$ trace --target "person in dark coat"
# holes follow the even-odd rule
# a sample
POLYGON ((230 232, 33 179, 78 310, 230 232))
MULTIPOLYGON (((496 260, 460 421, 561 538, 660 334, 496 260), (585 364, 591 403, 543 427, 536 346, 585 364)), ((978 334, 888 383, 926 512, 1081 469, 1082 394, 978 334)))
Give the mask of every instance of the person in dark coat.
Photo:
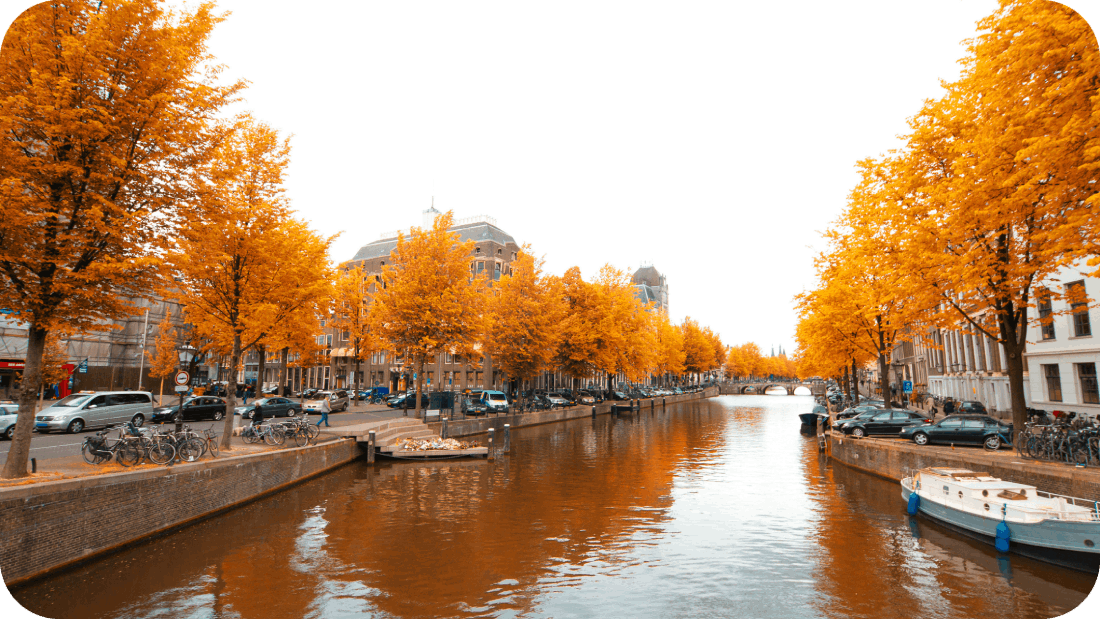
POLYGON ((252 425, 256 426, 260 424, 264 421, 264 415, 263 410, 261 405, 257 403, 254 407, 252 418, 252 425))
POLYGON ((953 399, 949 398, 944 402, 944 410, 945 416, 953 414, 955 411, 955 404, 953 399))

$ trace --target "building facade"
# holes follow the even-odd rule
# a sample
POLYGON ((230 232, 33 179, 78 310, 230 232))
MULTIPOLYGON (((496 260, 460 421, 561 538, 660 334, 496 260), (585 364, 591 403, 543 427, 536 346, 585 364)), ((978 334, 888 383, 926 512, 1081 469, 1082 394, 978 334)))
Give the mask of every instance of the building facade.
POLYGON ((1029 389, 1034 407, 1048 411, 1061 410, 1095 418, 1100 417, 1100 392, 1098 392, 1097 371, 1100 364, 1100 340, 1096 334, 1100 321, 1100 313, 1095 302, 1100 296, 1100 278, 1084 276, 1085 264, 1081 264, 1063 269, 1041 285, 1036 294, 1039 324, 1030 324, 1028 328, 1028 349, 1024 356, 1027 369, 1029 389), (1052 298, 1050 291, 1058 291, 1060 298, 1052 298))

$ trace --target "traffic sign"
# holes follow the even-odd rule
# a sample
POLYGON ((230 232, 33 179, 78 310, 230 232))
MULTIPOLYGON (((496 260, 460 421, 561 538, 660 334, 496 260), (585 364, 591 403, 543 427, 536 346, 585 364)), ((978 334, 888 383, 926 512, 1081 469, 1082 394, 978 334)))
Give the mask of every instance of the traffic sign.
POLYGON ((913 393, 913 385, 912 381, 902 381, 903 393, 909 394, 913 393))
POLYGON ((186 385, 177 385, 175 388, 175 392, 182 393, 189 391, 189 387, 186 385))
POLYGON ((86 358, 77 366, 76 371, 79 373, 87 373, 88 367, 88 359, 86 358))
POLYGON ((176 373, 174 380, 177 385, 187 385, 190 379, 189 373, 185 371, 181 370, 176 373))

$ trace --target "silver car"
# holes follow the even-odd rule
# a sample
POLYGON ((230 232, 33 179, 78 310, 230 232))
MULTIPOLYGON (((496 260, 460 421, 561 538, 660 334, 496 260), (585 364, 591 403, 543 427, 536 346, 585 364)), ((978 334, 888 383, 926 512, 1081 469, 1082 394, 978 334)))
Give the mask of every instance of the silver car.
POLYGON ((19 404, 6 404, 0 404, 0 436, 9 440, 13 439, 16 423, 19 404))
POLYGON ((350 404, 350 399, 347 391, 340 390, 334 391, 323 391, 316 394, 305 402, 304 409, 310 412, 320 414, 320 401, 324 398, 328 399, 330 411, 334 412, 347 411, 350 404))
POLYGON ((56 431, 77 433, 89 428, 117 425, 128 421, 139 427, 153 415, 153 401, 151 393, 135 391, 109 391, 107 392, 82 392, 70 395, 39 412, 35 419, 35 429, 41 433, 56 431))

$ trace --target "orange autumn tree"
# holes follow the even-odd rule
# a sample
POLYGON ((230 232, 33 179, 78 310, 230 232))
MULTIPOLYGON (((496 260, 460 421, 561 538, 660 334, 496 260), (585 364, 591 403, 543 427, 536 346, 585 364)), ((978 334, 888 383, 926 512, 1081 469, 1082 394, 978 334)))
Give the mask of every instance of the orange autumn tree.
POLYGON ((175 228, 196 214, 195 177, 220 135, 219 112, 243 87, 243 81, 223 86, 216 82, 220 69, 204 46, 219 17, 207 3, 190 10, 165 10, 157 0, 117 0, 99 3, 72 0, 37 4, 21 14, 7 30, 0 53, 0 193, 0 299, 28 326, 28 346, 18 421, 2 474, 5 479, 26 476, 35 400, 42 378, 42 356, 48 335, 54 328, 77 332, 136 313, 132 298, 146 296, 160 287, 160 257, 175 228))
POLYGON ((369 357, 376 348, 371 332, 369 316, 370 290, 361 266, 351 267, 346 266, 337 270, 334 285, 334 310, 332 326, 347 333, 354 363, 354 401, 358 403, 361 386, 359 378, 361 362, 369 357))
POLYGON ((420 396, 425 364, 440 353, 449 352, 467 357, 479 355, 480 342, 485 330, 485 276, 477 277, 471 274, 470 258, 474 241, 459 242, 457 233, 447 230, 453 223, 453 213, 449 211, 437 217, 429 229, 413 227, 409 235, 399 234, 395 248, 391 252, 391 263, 384 267, 382 275, 385 286, 375 291, 370 313, 371 328, 381 341, 389 343, 394 350, 407 351, 416 370, 416 416, 420 418, 421 408, 420 396))
POLYGON ((292 216, 281 184, 290 153, 289 142, 268 126, 244 118, 235 133, 220 144, 209 171, 210 182, 202 196, 212 206, 208 215, 181 232, 171 260, 178 277, 178 300, 197 336, 209 342, 206 350, 230 356, 223 449, 229 449, 238 370, 243 352, 274 335, 301 315, 327 315, 331 292, 327 252, 333 238, 321 238, 292 216))
POLYGON ((682 374, 684 370, 685 354, 683 348, 683 336, 681 332, 670 320, 666 311, 661 310, 654 317, 654 325, 656 341, 656 352, 655 371, 661 378, 661 384, 667 386, 670 377, 682 374))
POLYGON ((561 335, 554 362, 561 370, 573 380, 586 380, 594 377, 598 371, 612 366, 613 362, 610 352, 609 335, 605 329, 608 308, 604 306, 607 300, 596 286, 583 280, 579 267, 570 267, 562 278, 562 291, 566 309, 564 318, 560 326, 561 335))
POLYGON ((503 276, 492 288, 488 305, 488 320, 485 341, 494 362, 512 379, 523 381, 531 380, 551 364, 562 336, 561 323, 565 316, 565 306, 560 279, 542 273, 543 260, 533 257, 529 244, 524 246, 511 266, 511 273, 503 276))
POLYGON ((1052 2, 1001 2, 998 10, 978 24, 982 32, 969 43, 961 79, 947 85, 944 97, 927 103, 910 124, 912 130, 902 151, 864 165, 864 192, 881 196, 894 206, 883 211, 878 228, 905 249, 883 256, 883 267, 906 277, 898 282, 898 292, 933 310, 927 322, 940 326, 958 326, 998 342, 1005 354, 1014 422, 1020 428, 1026 419, 1024 384, 1026 325, 1035 319, 1036 287, 1063 267, 1100 254, 1100 231, 1096 177, 1100 167, 1100 99, 1095 95, 1100 79, 1100 52, 1093 32, 1082 18, 1066 6, 1052 2))
POLYGON ((150 363, 148 375, 160 377, 160 404, 163 405, 164 383, 165 378, 173 375, 179 365, 179 356, 177 350, 177 334, 171 320, 171 310, 168 310, 158 329, 158 334, 154 343, 154 349, 145 353, 150 363))

